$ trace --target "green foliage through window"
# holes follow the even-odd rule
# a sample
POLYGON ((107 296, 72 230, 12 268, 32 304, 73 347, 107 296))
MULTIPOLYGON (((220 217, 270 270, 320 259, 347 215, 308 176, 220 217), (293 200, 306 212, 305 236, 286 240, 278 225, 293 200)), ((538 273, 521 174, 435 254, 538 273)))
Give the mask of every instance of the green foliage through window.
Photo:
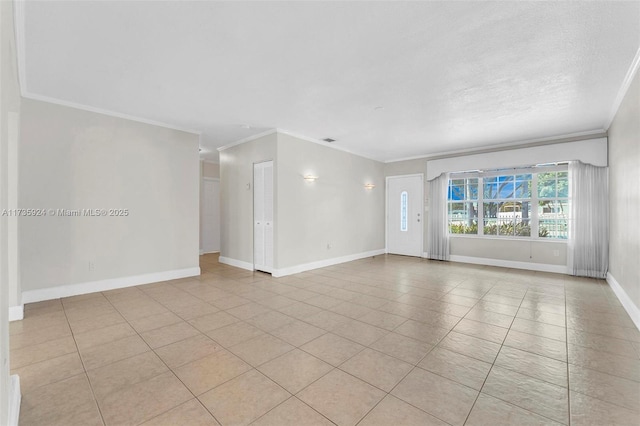
POLYGON ((565 239, 568 235, 569 215, 569 204, 568 195, 569 185, 567 170, 557 168, 537 173, 490 174, 477 172, 474 176, 453 178, 449 181, 448 200, 448 211, 449 233, 454 234, 504 236, 565 239))

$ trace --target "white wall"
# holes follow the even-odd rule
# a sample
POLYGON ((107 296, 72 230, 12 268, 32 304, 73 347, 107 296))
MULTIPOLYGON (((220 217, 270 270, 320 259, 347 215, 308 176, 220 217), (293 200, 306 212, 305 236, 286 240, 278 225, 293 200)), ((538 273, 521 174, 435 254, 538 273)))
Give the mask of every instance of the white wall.
POLYGON ((20 206, 24 208, 69 209, 128 209, 129 215, 124 217, 39 217, 22 219, 20 226, 22 291, 26 302, 28 293, 33 301, 33 291, 68 285, 198 268, 199 214, 199 163, 197 135, 39 101, 25 99, 22 104, 20 164, 20 206))
POLYGON ((640 72, 636 74, 608 131, 609 139, 609 152, 610 228, 609 263, 609 272, 626 293, 634 305, 637 313, 640 306, 640 268, 638 264, 640 257, 640 154, 640 72))
POLYGON ((383 163, 368 159, 278 132, 277 159, 277 227, 276 234, 278 243, 276 267, 280 269, 319 261, 385 249, 384 226, 385 192, 383 163), (303 177, 310 174, 319 177, 315 182, 306 182, 303 177), (367 189, 363 186, 367 183, 375 184, 375 188, 367 189))
MULTIPOLYGON (((13 18, 13 3, 2 1, 0 5, 0 160, 0 211, 12 207, 9 202, 10 192, 14 192, 17 185, 16 176, 11 170, 15 170, 17 164, 9 158, 16 144, 11 145, 9 140, 10 120, 19 121, 20 107, 21 102, 17 74, 13 18)), ((10 275, 16 276, 10 273, 10 267, 16 268, 11 263, 16 261, 15 257, 11 259, 10 252, 12 245, 9 235, 12 225, 7 216, 0 216, 0 424, 9 424, 17 418, 17 412, 10 406, 19 401, 19 390, 11 388, 10 377, 8 315, 9 306, 20 304, 19 295, 19 282, 10 281, 10 275)), ((11 231, 15 236, 15 228, 11 231)))
MULTIPOLYGON (((277 141, 276 133, 270 134, 226 149, 220 152, 221 206, 221 260, 230 259, 238 266, 253 267, 253 164, 276 159, 277 141)), ((277 196, 277 161, 274 161, 274 180, 275 196, 277 196)), ((274 215, 277 231, 277 208, 274 215)))

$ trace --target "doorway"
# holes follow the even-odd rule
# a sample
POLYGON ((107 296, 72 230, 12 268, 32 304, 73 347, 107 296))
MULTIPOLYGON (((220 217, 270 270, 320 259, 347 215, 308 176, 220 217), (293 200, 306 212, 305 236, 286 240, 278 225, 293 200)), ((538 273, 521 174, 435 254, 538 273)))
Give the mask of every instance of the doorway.
POLYGON ((387 208, 386 239, 387 253, 422 257, 423 250, 424 218, 424 202, 423 175, 419 174, 387 177, 387 208))
POLYGON ((220 251, 220 183, 219 179, 205 177, 203 180, 203 203, 201 235, 202 243, 202 253, 214 253, 220 251))

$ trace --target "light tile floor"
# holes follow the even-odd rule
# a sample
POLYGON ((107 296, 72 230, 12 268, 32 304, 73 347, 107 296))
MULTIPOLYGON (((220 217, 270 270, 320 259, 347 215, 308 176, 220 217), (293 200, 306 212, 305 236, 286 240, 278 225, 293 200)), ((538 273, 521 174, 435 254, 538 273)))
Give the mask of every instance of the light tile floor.
POLYGON ((11 323, 11 367, 22 379, 21 425, 277 425, 425 425, 640 424, 640 334, 605 281, 541 273, 424 260, 397 256, 380 256, 277 279, 219 264, 216 255, 201 256, 202 276, 25 305, 25 320, 11 323))

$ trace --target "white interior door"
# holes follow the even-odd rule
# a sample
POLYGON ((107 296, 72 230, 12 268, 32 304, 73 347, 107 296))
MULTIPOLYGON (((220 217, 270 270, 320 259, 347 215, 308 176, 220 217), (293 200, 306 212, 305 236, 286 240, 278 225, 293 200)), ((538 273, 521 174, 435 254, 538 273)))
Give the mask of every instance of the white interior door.
POLYGON ((274 250, 273 231, 273 161, 254 164, 254 265, 254 269, 271 273, 273 269, 274 250))
POLYGON ((202 249, 204 253, 220 252, 220 183, 218 179, 205 178, 203 182, 203 206, 202 229, 202 249))
POLYGON ((387 177, 387 249, 389 253, 421 257, 423 252, 424 195, 423 188, 423 175, 407 175, 407 176, 387 177))

